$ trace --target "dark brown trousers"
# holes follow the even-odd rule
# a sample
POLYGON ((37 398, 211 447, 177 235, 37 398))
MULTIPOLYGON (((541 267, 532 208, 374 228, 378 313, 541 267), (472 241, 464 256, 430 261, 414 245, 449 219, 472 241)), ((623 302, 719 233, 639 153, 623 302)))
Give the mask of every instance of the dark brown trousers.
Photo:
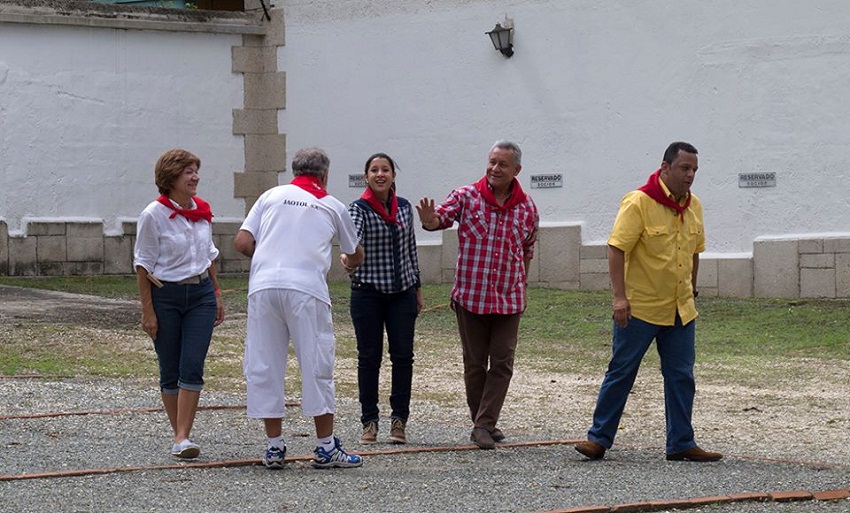
POLYGON ((479 427, 492 431, 496 426, 511 381, 520 319, 522 314, 487 314, 481 315, 472 313, 455 304, 454 308, 456 315, 463 352, 464 376, 467 400, 474 427, 479 427))

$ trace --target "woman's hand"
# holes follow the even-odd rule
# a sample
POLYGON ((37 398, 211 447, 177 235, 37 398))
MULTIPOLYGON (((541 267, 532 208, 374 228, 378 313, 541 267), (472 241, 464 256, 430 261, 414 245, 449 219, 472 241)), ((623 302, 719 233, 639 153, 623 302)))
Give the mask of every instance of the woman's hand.
POLYGON ((358 267, 351 265, 349 260, 348 255, 344 253, 340 255, 340 262, 345 270, 349 275, 353 273, 358 267))
POLYGON ((220 291, 215 292, 217 311, 216 319, 214 323, 214 327, 218 326, 224 321, 225 315, 224 311, 223 302, 221 298, 220 291))
POLYGON ((147 312, 143 308, 142 315, 142 319, 141 323, 143 331, 147 334, 153 339, 155 339, 157 334, 158 328, 158 321, 156 315, 153 311, 147 312))

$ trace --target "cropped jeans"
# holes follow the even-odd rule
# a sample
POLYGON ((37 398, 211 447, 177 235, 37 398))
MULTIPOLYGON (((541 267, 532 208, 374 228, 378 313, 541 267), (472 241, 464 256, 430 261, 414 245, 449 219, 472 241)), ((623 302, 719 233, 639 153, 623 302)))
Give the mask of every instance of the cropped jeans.
POLYGON ((390 402, 391 416, 406 422, 409 418, 414 356, 414 340, 415 322, 418 315, 418 306, 415 286, 399 293, 383 293, 370 287, 360 288, 352 287, 351 293, 350 312, 357 339, 359 400, 361 404, 361 423, 379 421, 379 375, 383 354, 384 329, 386 332, 390 359, 392 364, 390 402))
POLYGON ((666 425, 666 454, 672 454, 688 450, 696 446, 692 424, 692 414, 695 391, 695 383, 693 369, 695 361, 695 320, 683 326, 677 314, 674 326, 662 326, 649 323, 633 317, 629 319, 627 327, 623 328, 614 323, 613 330, 613 355, 602 383, 593 417, 593 424, 588 433, 588 439, 607 448, 612 446, 628 397, 637 375, 642 359, 654 339, 659 353, 664 386, 666 425))
POLYGON ((202 390, 205 359, 208 351, 217 314, 217 304, 213 285, 210 279, 206 278, 197 284, 182 285, 168 282, 161 288, 151 287, 151 293, 154 310, 157 318, 158 328, 154 346, 158 357, 160 376, 160 387, 163 394, 176 394, 180 388, 196 391, 202 390))

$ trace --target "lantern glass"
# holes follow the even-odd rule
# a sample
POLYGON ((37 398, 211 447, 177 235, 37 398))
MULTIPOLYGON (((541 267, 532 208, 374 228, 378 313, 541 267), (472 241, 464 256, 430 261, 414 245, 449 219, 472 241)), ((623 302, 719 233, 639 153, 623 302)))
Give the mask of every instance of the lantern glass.
POLYGON ((512 31, 509 29, 503 29, 498 33, 499 43, 499 50, 503 50, 509 48, 511 45, 511 41, 512 31))
POLYGON ((495 49, 499 51, 505 56, 509 57, 513 54, 512 41, 512 28, 508 27, 502 27, 501 23, 496 23, 495 27, 490 31, 486 32, 490 37, 495 49))
POLYGON ((490 37, 493 45, 496 50, 501 50, 501 35, 504 29, 497 23, 494 29, 487 33, 490 37))

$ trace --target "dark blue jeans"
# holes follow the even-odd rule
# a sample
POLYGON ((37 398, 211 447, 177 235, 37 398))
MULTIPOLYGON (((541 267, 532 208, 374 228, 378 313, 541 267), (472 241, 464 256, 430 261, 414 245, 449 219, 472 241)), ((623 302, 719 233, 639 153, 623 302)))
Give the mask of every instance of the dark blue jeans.
POLYGON ((654 339, 660 358, 664 385, 666 424, 666 453, 671 454, 687 450, 695 446, 692 424, 692 411, 695 393, 694 369, 695 357, 695 320, 683 326, 677 315, 675 326, 659 326, 634 318, 629 318, 627 327, 623 328, 614 323, 613 330, 613 355, 601 386, 593 419, 593 425, 588 433, 588 439, 608 448, 612 446, 628 396, 636 378, 642 359, 654 339))
POLYGON ((370 288, 352 288, 350 310, 357 340, 358 358, 358 381, 362 423, 379 420, 379 375, 383 353, 384 330, 386 329, 390 358, 392 365, 392 377, 390 398, 391 416, 406 422, 409 416, 414 355, 413 343, 415 326, 418 310, 415 287, 399 293, 386 294, 370 288))
POLYGON ((198 391, 202 390, 204 382, 203 377, 205 360, 209 347, 217 312, 216 298, 211 280, 207 278, 197 285, 181 285, 166 282, 162 288, 152 287, 152 301, 158 324, 158 329, 154 345, 158 358, 160 374, 160 387, 163 393, 176 394, 179 388, 198 391))

